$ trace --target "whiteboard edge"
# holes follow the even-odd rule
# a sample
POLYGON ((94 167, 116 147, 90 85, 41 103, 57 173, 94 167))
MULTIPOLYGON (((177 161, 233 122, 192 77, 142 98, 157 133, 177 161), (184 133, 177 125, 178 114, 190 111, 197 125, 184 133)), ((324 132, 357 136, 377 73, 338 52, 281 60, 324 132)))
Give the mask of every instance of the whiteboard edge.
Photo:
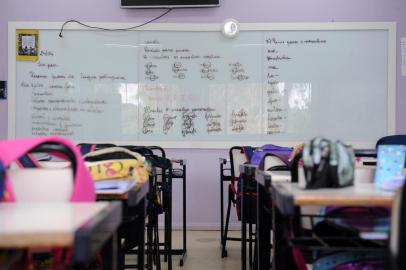
MULTIPOLYGON (((158 145, 163 148, 190 149, 229 149, 234 146, 238 146, 247 145, 255 147, 258 147, 268 143, 270 143, 265 141, 188 141, 184 142, 180 141, 118 141, 91 141, 81 140, 79 141, 75 141, 75 144, 84 143, 89 143, 93 144, 102 143, 112 143, 118 145, 128 145, 147 146, 151 146, 158 145)), ((375 142, 348 141, 346 143, 356 149, 375 149, 375 142)), ((299 144, 303 144, 303 141, 272 141, 272 144, 288 147, 292 147, 299 144)))
POLYGON ((388 26, 388 135, 396 134, 396 75, 397 77, 396 70, 396 23, 394 22, 388 26))
POLYGON ((16 39, 15 41, 16 36, 15 34, 18 24, 9 21, 8 26, 8 123, 7 127, 8 135, 8 139, 15 139, 16 117, 16 110, 14 110, 16 104, 15 100, 16 96, 16 48, 15 43, 16 45, 16 39))
MULTIPOLYGON (((392 28, 395 23, 393 22, 304 22, 302 23, 240 23, 240 27, 241 31, 281 30, 296 30, 300 31, 307 30, 311 31, 316 30, 366 30, 370 29, 379 30, 387 30, 392 28)), ((144 30, 153 31, 164 31, 168 30, 179 31, 213 31, 217 30, 221 32, 222 21, 215 23, 151 23, 140 28, 134 29, 131 31, 140 31, 144 30)), ((15 29, 48 29, 52 30, 61 29, 64 22, 40 22, 18 21, 8 23, 14 25, 15 29)), ((133 27, 140 23, 134 22, 135 23, 99 22, 83 22, 84 24, 88 24, 96 27, 109 28, 124 28, 133 27)), ((63 28, 67 30, 89 30, 85 27, 74 23, 69 23, 63 28)))

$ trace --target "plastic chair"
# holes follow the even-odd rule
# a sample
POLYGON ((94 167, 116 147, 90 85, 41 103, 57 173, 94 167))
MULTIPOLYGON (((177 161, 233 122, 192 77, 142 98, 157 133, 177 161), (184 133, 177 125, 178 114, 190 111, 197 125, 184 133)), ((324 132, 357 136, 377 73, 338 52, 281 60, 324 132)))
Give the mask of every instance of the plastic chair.
POLYGON ((163 210, 164 218, 164 242, 159 244, 164 246, 164 261, 168 263, 168 269, 171 270, 172 268, 172 257, 173 253, 172 244, 172 165, 170 161, 166 157, 166 152, 162 147, 158 146, 147 146, 153 152, 155 156, 155 160, 153 161, 153 165, 155 168, 157 180, 157 186, 160 193, 162 199, 161 202, 163 210))
MULTIPOLYGON (((152 269, 154 261, 157 270, 161 269, 160 261, 159 242, 158 219, 158 214, 156 200, 157 182, 155 173, 154 172, 150 174, 149 185, 149 193, 147 196, 148 203, 147 208, 148 221, 147 226, 147 266, 152 269)), ((137 211, 139 206, 129 206, 124 200, 123 205, 123 222, 120 227, 119 232, 119 238, 124 240, 121 244, 122 251, 119 256, 120 265, 120 269, 129 268, 134 268, 136 265, 129 264, 125 264, 125 255, 130 254, 137 254, 137 250, 133 249, 138 245, 139 239, 138 231, 136 229, 138 218, 145 218, 138 215, 137 211)), ((137 146, 131 145, 117 146, 109 144, 80 144, 79 146, 82 153, 87 153, 96 150, 108 150, 108 148, 115 147, 114 151, 105 154, 93 156, 87 155, 84 157, 86 161, 96 161, 112 159, 120 159, 135 158, 130 152, 138 153, 150 161, 154 159, 154 154, 152 150, 143 146, 137 146)))
MULTIPOLYGON (((231 182, 228 189, 228 200, 225 227, 221 238, 222 250, 221 257, 227 257, 227 251, 226 249, 227 241, 241 241, 243 246, 242 250, 245 250, 244 246, 246 237, 244 235, 245 230, 243 227, 241 238, 232 237, 228 237, 229 224, 232 204, 238 204, 238 192, 235 187, 235 182, 239 180, 242 181, 238 184, 244 184, 244 194, 239 195, 244 197, 243 201, 244 203, 243 209, 249 209, 248 211, 244 210, 243 218, 242 222, 248 224, 249 228, 248 230, 249 256, 249 261, 252 266, 256 262, 252 260, 253 256, 252 251, 252 244, 256 242, 254 238, 255 234, 253 231, 253 226, 256 221, 256 197, 254 200, 253 195, 246 195, 246 193, 256 193, 256 187, 253 180, 250 186, 248 184, 251 179, 246 179, 245 175, 239 175, 239 166, 249 161, 249 158, 244 151, 244 147, 246 150, 251 147, 233 146, 229 151, 230 160, 231 182)), ((245 255, 245 252, 241 253, 245 255)), ((237 213, 238 215, 238 208, 237 213)))
MULTIPOLYGON (((221 254, 222 258, 227 257, 227 252, 226 248, 227 240, 232 241, 241 241, 241 238, 232 237, 228 237, 228 232, 231 210, 231 205, 236 203, 236 199, 235 197, 236 193, 234 185, 234 181, 238 181, 239 173, 239 166, 247 162, 247 158, 243 152, 243 147, 237 146, 232 146, 229 151, 230 163, 231 179, 232 183, 228 186, 228 197, 226 217, 225 226, 224 231, 222 236, 221 234, 221 240, 222 252, 221 254)), ((223 207, 223 205, 220 206, 223 207)))
POLYGON ((269 153, 264 156, 264 171, 290 171, 290 167, 285 164, 280 158, 273 154, 272 154, 269 153))

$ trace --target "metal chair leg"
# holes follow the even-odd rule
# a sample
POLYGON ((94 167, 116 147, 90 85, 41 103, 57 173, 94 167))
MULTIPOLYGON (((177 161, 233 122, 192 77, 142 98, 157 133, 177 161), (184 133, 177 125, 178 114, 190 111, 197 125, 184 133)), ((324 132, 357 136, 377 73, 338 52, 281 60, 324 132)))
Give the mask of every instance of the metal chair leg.
POLYGON ((227 257, 226 242, 227 244, 228 232, 229 224, 231 208, 231 201, 228 202, 227 211, 226 220, 224 232, 224 236, 222 238, 223 243, 222 246, 222 258, 227 257))

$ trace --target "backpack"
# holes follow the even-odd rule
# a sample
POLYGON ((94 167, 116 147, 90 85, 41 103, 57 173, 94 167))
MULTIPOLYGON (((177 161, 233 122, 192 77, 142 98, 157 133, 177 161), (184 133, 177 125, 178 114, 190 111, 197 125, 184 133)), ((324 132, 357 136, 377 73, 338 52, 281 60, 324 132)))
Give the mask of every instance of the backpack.
POLYGON ((353 251, 351 252, 342 252, 334 253, 318 259, 312 264, 312 269, 315 270, 376 270, 380 270, 384 269, 384 253, 381 251, 371 251, 367 252, 363 251, 353 251))
MULTIPOLYGON (((0 141, 0 183, 4 182, 5 192, 2 201, 14 202, 16 199, 13 192, 13 188, 11 182, 8 178, 8 175, 6 170, 13 162, 17 162, 20 158, 28 154, 36 148, 46 145, 52 154, 61 155, 58 149, 66 149, 64 154, 71 160, 74 173, 74 182, 72 194, 69 201, 82 202, 95 201, 96 197, 94 189, 94 185, 91 177, 82 159, 80 154, 76 148, 69 140, 56 136, 49 136, 45 137, 41 137, 25 139, 8 140, 0 141)), ((26 180, 31 181, 32 179, 26 180)))
POLYGON ((259 165, 259 169, 263 170, 264 168, 264 158, 267 154, 271 154, 276 156, 287 165, 290 165, 289 159, 293 149, 292 147, 284 147, 271 144, 266 144, 254 150, 250 160, 250 164, 259 165))
POLYGON ((306 182, 304 188, 308 189, 327 188, 335 188, 349 186, 353 184, 355 171, 355 158, 353 149, 349 146, 344 145, 341 141, 336 141, 334 142, 325 138, 320 137, 316 137, 309 142, 305 143, 302 154, 303 166, 306 182))
POLYGON ((83 157, 84 160, 88 162, 87 166, 92 176, 95 181, 110 179, 134 179, 136 184, 143 183, 148 181, 151 168, 145 157, 136 152, 134 152, 122 147, 109 147, 87 153, 83 157))

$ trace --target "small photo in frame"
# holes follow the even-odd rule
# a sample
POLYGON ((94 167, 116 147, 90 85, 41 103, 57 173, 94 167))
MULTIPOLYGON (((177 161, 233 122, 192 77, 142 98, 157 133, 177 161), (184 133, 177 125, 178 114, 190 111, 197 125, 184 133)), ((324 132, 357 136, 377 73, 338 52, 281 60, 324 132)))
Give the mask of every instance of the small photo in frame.
POLYGON ((16 33, 16 50, 17 56, 16 56, 18 61, 37 61, 38 59, 39 47, 39 34, 38 30, 17 30, 16 33))

